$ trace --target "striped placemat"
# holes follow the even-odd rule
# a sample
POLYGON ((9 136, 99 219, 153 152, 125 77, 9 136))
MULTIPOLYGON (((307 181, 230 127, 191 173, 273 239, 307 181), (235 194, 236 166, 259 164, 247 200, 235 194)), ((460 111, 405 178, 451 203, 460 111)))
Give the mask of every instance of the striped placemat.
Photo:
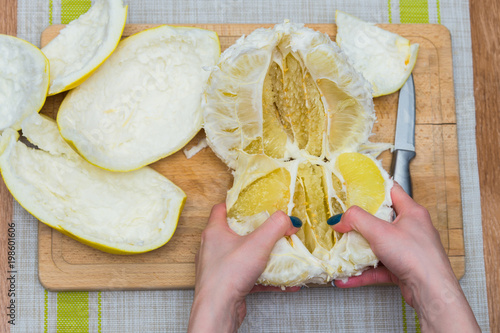
MULTIPOLYGON (((475 141, 475 117, 472 78, 472 63, 468 1, 460 0, 356 0, 325 1, 303 0, 280 1, 256 0, 252 1, 182 0, 171 1, 151 0, 124 1, 129 5, 128 23, 278 23, 287 18, 294 22, 333 23, 336 9, 343 10, 368 21, 383 23, 437 23, 446 25, 451 30, 453 45, 455 89, 460 161, 466 256, 466 272, 461 284, 483 330, 489 331, 484 268, 480 204, 475 141)), ((49 292, 40 285, 37 276, 37 220, 15 203, 14 208, 14 220, 16 227, 18 274, 16 300, 16 324, 10 327, 12 332, 173 332, 186 331, 193 291, 61 292, 49 292)), ((397 287, 370 287, 355 290, 313 289, 291 294, 278 293, 249 295, 247 302, 247 317, 240 332, 318 332, 331 331, 354 332, 380 331, 421 332, 415 311, 405 303, 397 287)), ((18 0, 18 36, 38 45, 41 32, 50 24, 68 23, 90 8, 91 0, 18 0)))

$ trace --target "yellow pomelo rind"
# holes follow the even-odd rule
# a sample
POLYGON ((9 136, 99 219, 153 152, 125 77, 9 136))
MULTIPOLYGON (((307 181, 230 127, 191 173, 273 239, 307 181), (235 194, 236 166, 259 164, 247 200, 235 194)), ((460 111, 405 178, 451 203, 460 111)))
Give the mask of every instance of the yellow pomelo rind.
POLYGON ((40 111, 44 104, 49 86, 49 62, 43 53, 37 47, 26 41, 16 37, 0 34, 0 52, 3 56, 0 60, 0 84, 3 88, 0 91, 0 100, 4 101, 0 104, 0 133, 7 128, 11 128, 15 130, 19 130, 24 119, 40 111), (13 80, 16 84, 11 84, 13 80))

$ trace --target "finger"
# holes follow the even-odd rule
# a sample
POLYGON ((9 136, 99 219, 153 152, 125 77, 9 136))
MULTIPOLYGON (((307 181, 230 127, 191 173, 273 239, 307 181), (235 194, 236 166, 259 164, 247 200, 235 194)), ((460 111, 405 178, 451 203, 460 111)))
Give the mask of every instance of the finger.
POLYGON ((290 287, 286 287, 284 291, 281 287, 271 286, 255 285, 250 292, 250 293, 261 292, 296 292, 302 289, 301 288, 300 286, 290 287))
POLYGON ((248 236, 248 240, 252 245, 255 250, 263 251, 268 256, 277 241, 285 235, 290 235, 298 231, 299 229, 294 227, 288 215, 281 211, 277 211, 269 217, 265 222, 250 234, 248 236))
POLYGON ((372 215, 361 208, 356 206, 351 206, 342 216, 340 222, 334 225, 333 228, 336 232, 345 233, 354 230, 358 232, 371 244, 388 232, 388 228, 391 226, 388 222, 382 220, 372 215))
POLYGON ((393 203, 393 207, 397 215, 399 215, 405 210, 416 205, 416 203, 404 190, 399 184, 395 182, 394 185, 391 190, 391 198, 393 203))
POLYGON ((207 226, 209 225, 222 224, 227 225, 227 216, 226 207, 225 203, 221 203, 213 206, 209 217, 207 226))
POLYGON ((335 280, 335 286, 339 288, 352 288, 371 285, 392 285, 397 283, 397 279, 386 267, 381 266, 369 269, 365 271, 359 276, 350 277, 345 283, 340 280, 335 280))

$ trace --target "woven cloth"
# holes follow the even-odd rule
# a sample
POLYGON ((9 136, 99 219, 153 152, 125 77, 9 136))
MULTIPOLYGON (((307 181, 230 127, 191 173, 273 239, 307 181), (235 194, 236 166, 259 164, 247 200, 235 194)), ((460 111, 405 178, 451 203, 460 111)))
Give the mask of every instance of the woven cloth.
MULTIPOLYGON (((294 22, 321 23, 333 23, 336 9, 343 10, 368 21, 382 23, 443 23, 451 32, 453 47, 453 59, 458 130, 466 259, 466 272, 460 283, 483 331, 489 331, 483 252, 479 185, 476 156, 472 61, 468 0, 333 0, 329 1, 299 0, 281 1, 255 0, 251 1, 223 0, 130 0, 125 2, 129 5, 128 23, 278 23, 287 18, 294 22)), ((14 218, 16 226, 18 274, 16 299, 17 309, 15 326, 11 326, 11 332, 186 332, 193 291, 53 292, 48 292, 40 285, 37 275, 37 220, 15 203, 14 218)), ((254 294, 247 297, 248 314, 240 332, 320 332, 331 331, 354 332, 419 332, 420 328, 414 310, 404 303, 397 287, 368 287, 350 290, 331 288, 310 289, 295 293, 276 293, 254 294)), ((67 23, 88 9, 91 4, 91 0, 18 0, 18 36, 39 46, 40 33, 50 24, 67 23)))

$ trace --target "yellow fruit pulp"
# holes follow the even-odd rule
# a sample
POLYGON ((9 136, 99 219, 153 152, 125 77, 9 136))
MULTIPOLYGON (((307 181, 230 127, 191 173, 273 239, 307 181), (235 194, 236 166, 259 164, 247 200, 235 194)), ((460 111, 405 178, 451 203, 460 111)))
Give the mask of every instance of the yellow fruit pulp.
POLYGON ((287 211, 291 195, 293 195, 293 207, 291 215, 298 217, 303 221, 303 226, 296 234, 309 251, 313 253, 318 245, 325 250, 331 250, 340 235, 336 235, 327 223, 329 217, 343 212, 352 205, 357 205, 373 214, 377 211, 385 199, 385 181, 378 166, 371 158, 359 153, 343 153, 336 159, 335 168, 343 179, 342 182, 331 170, 331 163, 314 164, 307 161, 301 162, 298 166, 295 179, 292 179, 289 169, 293 169, 290 162, 285 162, 286 167, 276 169, 252 182, 241 191, 235 203, 228 212, 228 217, 244 222, 245 218, 262 212, 273 213, 278 210, 287 211), (331 186, 334 196, 329 196, 327 176, 331 181, 331 186), (293 193, 289 190, 294 187, 293 193))
POLYGON ((297 144, 300 149, 304 149, 311 155, 320 156, 322 152, 322 143, 325 126, 325 115, 320 93, 310 74, 304 69, 294 55, 289 53, 284 59, 281 65, 273 61, 264 80, 262 105, 263 111, 263 125, 262 138, 256 139, 244 148, 245 153, 254 154, 262 153, 273 158, 283 158, 288 137, 297 144))
POLYGON ((237 203, 232 207, 228 213, 229 216, 250 216, 266 210, 271 214, 278 210, 285 210, 289 200, 290 193, 289 189, 290 185, 290 175, 288 171, 280 168, 263 177, 260 178, 253 182, 240 193, 237 203))
POLYGON ((347 190, 347 199, 346 203, 348 207, 356 205, 362 208, 372 214, 375 214, 385 199, 385 181, 381 174, 378 166, 367 156, 357 153, 345 153, 340 155, 336 161, 336 166, 344 178, 347 190))

